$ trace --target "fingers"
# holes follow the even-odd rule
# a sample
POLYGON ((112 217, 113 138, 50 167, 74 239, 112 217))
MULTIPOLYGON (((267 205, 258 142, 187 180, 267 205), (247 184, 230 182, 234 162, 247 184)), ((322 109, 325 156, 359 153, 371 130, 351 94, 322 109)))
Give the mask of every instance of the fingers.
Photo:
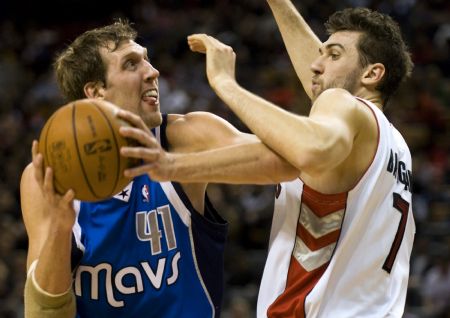
POLYGON ((160 157, 161 152, 160 149, 155 149, 140 147, 121 147, 120 151, 121 155, 126 157, 140 159, 148 163, 152 163, 157 161, 160 157))
POLYGON ((55 189, 54 184, 54 174, 52 168, 48 167, 45 170, 44 180, 42 184, 42 187, 44 195, 49 201, 54 203, 59 201, 65 206, 71 204, 75 197, 75 192, 70 188, 67 192, 62 195, 58 194, 55 189))
POLYGON ((36 157, 38 153, 38 142, 37 140, 33 140, 32 145, 32 150, 31 148, 32 154, 32 158, 34 161, 35 156, 36 157))
POLYGON ((44 162, 42 154, 38 153, 38 143, 35 139, 32 144, 32 161, 34 168, 34 174, 37 181, 39 185, 42 185, 44 181, 44 162))
POLYGON ((120 127, 119 131, 122 136, 126 138, 130 138, 136 140, 140 145, 145 146, 151 148, 159 148, 159 144, 158 142, 151 132, 152 131, 143 131, 142 129, 131 127, 120 127))
POLYGON ((231 46, 226 45, 213 37, 203 34, 193 34, 188 37, 188 43, 192 51, 203 53, 206 53, 206 72, 210 86, 214 89, 218 83, 222 82, 229 79, 235 80, 235 67, 236 55, 231 46))
POLYGON ((32 142, 32 160, 33 164, 35 163, 37 164, 44 160, 43 159, 42 155, 37 151, 39 151, 39 147, 37 139, 32 142))
POLYGON ((190 48, 193 52, 206 53, 208 49, 213 49, 211 48, 230 50, 232 51, 232 48, 213 37, 206 34, 193 34, 189 36, 188 37, 188 44, 190 48))
POLYGON ((62 199, 64 203, 71 204, 72 200, 73 201, 75 197, 75 192, 71 189, 69 189, 64 195, 62 199))
POLYGON ((43 190, 47 193, 53 194, 54 193, 53 178, 53 172, 51 168, 49 167, 48 166, 45 170, 44 180, 43 185, 43 190))
POLYGON ((141 117, 129 111, 123 110, 122 109, 118 111, 117 116, 117 117, 122 119, 126 121, 132 125, 133 126, 144 130, 145 131, 150 132, 150 130, 146 124, 144 122, 141 117))
POLYGON ((145 174, 151 174, 151 170, 156 167, 156 164, 149 163, 143 165, 131 168, 124 170, 124 173, 125 177, 132 178, 145 174))
POLYGON ((127 138, 131 138, 137 141, 143 147, 121 147, 120 152, 122 156, 138 159, 140 159, 146 162, 154 162, 158 160, 161 152, 161 148, 158 142, 154 136, 148 133, 137 128, 129 127, 121 127, 120 130, 121 135, 127 138))
POLYGON ((188 36, 188 44, 192 52, 206 53, 206 47, 205 42, 207 39, 207 35, 205 34, 195 34, 188 36))
POLYGON ((56 193, 54 186, 54 174, 52 168, 50 167, 45 168, 43 156, 38 151, 38 143, 35 139, 32 144, 32 162, 34 167, 34 171, 35 177, 41 189, 42 194, 49 205, 51 207, 50 210, 56 207, 59 209, 61 208, 66 209, 72 209, 73 211, 72 203, 75 198, 75 193, 71 188, 62 196, 56 193))

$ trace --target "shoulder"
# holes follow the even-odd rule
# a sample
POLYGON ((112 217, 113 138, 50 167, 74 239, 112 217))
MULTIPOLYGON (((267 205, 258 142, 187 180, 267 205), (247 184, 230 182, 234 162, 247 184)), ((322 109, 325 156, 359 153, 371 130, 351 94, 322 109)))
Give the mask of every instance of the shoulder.
POLYGON ((168 129, 204 129, 209 128, 213 125, 218 126, 233 126, 222 118, 212 113, 208 112, 196 111, 198 112, 191 112, 183 115, 181 114, 168 114, 168 129))
POLYGON ((365 105, 354 96, 344 89, 338 88, 332 88, 326 90, 320 94, 312 106, 310 116, 314 118, 323 116, 339 120, 340 119, 356 129, 362 129, 367 124, 375 122, 375 118, 371 113, 368 106, 365 105))
POLYGON ((324 91, 319 95, 315 101, 312 106, 311 113, 327 111, 335 112, 350 111, 356 111, 358 103, 357 99, 346 90, 339 88, 332 88, 324 91))

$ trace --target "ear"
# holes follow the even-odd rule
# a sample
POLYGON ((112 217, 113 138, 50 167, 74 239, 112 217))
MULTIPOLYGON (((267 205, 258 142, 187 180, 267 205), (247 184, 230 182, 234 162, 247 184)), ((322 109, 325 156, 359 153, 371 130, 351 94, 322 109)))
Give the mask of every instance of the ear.
POLYGON ((371 64, 367 66, 365 72, 363 73, 362 82, 365 86, 372 86, 376 87, 383 78, 385 74, 385 68, 383 64, 379 63, 374 63, 376 64, 371 64))
POLYGON ((105 88, 103 82, 99 81, 95 82, 89 82, 84 85, 84 92, 87 98, 104 98, 105 96, 105 88))

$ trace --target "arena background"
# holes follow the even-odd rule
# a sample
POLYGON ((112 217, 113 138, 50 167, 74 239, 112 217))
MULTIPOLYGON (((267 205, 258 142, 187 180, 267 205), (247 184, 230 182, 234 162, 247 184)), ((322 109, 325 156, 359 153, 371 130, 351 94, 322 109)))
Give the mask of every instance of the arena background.
MULTIPOLYGON (((134 23, 141 36, 139 43, 147 45, 152 63, 161 71, 160 88, 162 110, 166 112, 211 111, 229 120, 242 130, 247 130, 212 92, 206 80, 204 56, 190 52, 186 44, 186 36, 191 33, 208 33, 233 46, 237 55, 237 79, 243 86, 291 111, 306 115, 309 104, 291 65, 268 5, 264 0, 211 1, 205 0, 173 1, 144 1, 68 0, 64 1, 2 0, 0 4, 0 302, 0 317, 23 317, 22 295, 24 282, 27 241, 20 210, 19 182, 22 170, 30 160, 30 142, 38 136, 45 120, 62 102, 54 81, 51 65, 54 54, 84 30, 111 22, 113 17, 126 17, 134 23)), ((406 138, 413 155, 414 205, 417 233, 413 254, 405 317, 450 317, 450 175, 449 171, 450 117, 450 44, 450 2, 446 0, 346 0, 297 0, 293 2, 323 41, 325 37, 323 26, 326 17, 334 11, 349 6, 366 6, 392 15, 400 24, 416 65, 413 76, 392 100, 386 114, 406 138)), ((212 185, 208 191, 218 209, 231 224, 226 253, 226 293, 223 317, 254 317, 255 302, 266 253, 273 205, 274 186, 226 186, 212 185)))

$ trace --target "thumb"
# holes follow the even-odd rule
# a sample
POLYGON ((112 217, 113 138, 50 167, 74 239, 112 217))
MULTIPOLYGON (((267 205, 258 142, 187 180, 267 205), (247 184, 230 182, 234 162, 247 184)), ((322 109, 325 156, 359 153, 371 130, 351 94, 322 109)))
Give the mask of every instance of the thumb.
POLYGON ((69 204, 73 201, 75 197, 75 193, 73 189, 69 189, 64 195, 63 197, 63 201, 68 204, 69 204))

